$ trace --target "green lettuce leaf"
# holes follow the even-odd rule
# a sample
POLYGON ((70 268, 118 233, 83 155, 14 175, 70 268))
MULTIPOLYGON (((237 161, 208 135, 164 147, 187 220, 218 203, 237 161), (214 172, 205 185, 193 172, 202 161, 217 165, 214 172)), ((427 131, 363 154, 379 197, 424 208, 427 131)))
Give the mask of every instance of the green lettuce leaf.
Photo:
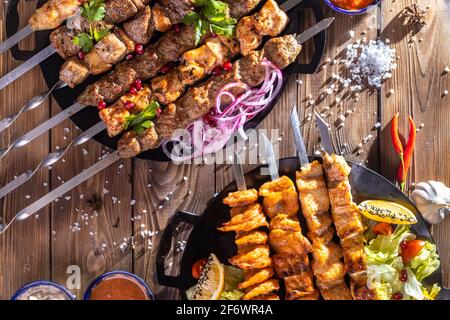
POLYGON ((440 264, 439 256, 436 252, 436 246, 433 244, 427 241, 423 249, 419 253, 419 254, 410 261, 410 266, 415 275, 419 281, 423 281, 427 277, 433 273, 439 268, 440 264))
POLYGON ((406 283, 404 285, 404 298, 409 299, 407 298, 411 297, 416 300, 422 300, 424 299, 424 295, 422 291, 422 286, 412 271, 408 268, 406 268, 408 275, 406 283))
POLYGON ((441 287, 437 284, 433 284, 432 288, 429 290, 426 288, 422 286, 421 289, 424 296, 424 300, 435 300, 437 297, 441 289, 441 287))
POLYGON ((241 300, 241 299, 244 295, 245 294, 241 291, 237 290, 234 290, 230 291, 226 291, 222 292, 221 297, 220 295, 220 300, 241 300))

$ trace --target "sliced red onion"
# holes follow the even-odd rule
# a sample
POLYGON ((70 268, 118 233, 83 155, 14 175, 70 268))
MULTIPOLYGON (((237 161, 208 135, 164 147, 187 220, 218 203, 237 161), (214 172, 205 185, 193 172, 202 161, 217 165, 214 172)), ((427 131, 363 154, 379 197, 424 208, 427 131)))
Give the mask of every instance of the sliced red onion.
POLYGON ((283 84, 283 75, 281 70, 265 58, 262 64, 265 68, 265 75, 264 80, 259 88, 251 88, 244 83, 238 82, 229 83, 221 88, 216 98, 213 113, 206 116, 216 124, 212 126, 209 121, 205 122, 203 118, 192 123, 186 128, 189 138, 182 136, 173 138, 163 144, 163 152, 174 161, 178 162, 182 162, 214 153, 222 149, 233 135, 240 129, 242 136, 243 127, 245 123, 267 108, 276 98, 280 92, 283 84), (178 156, 168 150, 168 144, 170 142, 180 150, 191 152, 188 155, 178 156), (230 92, 233 88, 240 88, 245 90, 245 93, 237 97, 230 92), (232 102, 222 110, 222 97, 227 96, 232 102))

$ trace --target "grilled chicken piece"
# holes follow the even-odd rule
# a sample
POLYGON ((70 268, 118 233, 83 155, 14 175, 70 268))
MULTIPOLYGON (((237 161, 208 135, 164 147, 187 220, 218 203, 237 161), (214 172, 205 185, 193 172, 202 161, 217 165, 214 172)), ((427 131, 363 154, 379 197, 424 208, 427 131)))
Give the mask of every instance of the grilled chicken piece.
POLYGON ((270 232, 269 237, 269 241, 271 245, 277 253, 291 255, 302 254, 311 252, 312 250, 311 244, 307 238, 303 236, 301 232, 284 231, 280 229, 275 229, 270 232))
POLYGON ((104 73, 108 71, 112 68, 112 65, 103 61, 99 55, 96 50, 92 50, 84 56, 84 61, 88 67, 92 75, 96 75, 104 73))
POLYGON ((156 147, 155 142, 157 139, 157 134, 154 126, 153 126, 143 131, 145 132, 139 134, 134 131, 129 131, 124 134, 124 139, 118 142, 118 148, 120 156, 124 158, 128 158, 133 157, 134 153, 144 149, 147 150, 156 147), (128 143, 125 146, 124 143, 128 143))
POLYGON ((257 230, 253 231, 251 231, 243 233, 238 233, 235 241, 236 245, 240 246, 252 244, 255 245, 262 244, 266 244, 268 240, 268 236, 266 232, 257 230))
POLYGON ((168 73, 154 78, 151 83, 152 89, 157 100, 164 105, 165 105, 178 99, 184 90, 185 86, 179 74, 178 70, 173 70, 168 73))
POLYGON ((259 47, 263 40, 263 36, 258 33, 255 27, 254 22, 254 18, 251 16, 245 17, 240 20, 236 27, 236 36, 239 40, 240 44, 240 50, 243 55, 247 55, 253 50, 259 47))
POLYGON ((124 58, 127 51, 127 48, 123 42, 113 33, 110 33, 106 36, 96 44, 95 43, 94 49, 100 58, 104 63, 110 64, 114 64, 118 62, 124 58))
POLYGON ((223 200, 223 203, 233 208, 234 207, 240 207, 248 205, 257 201, 258 199, 258 193, 256 189, 248 189, 250 190, 236 191, 238 192, 229 193, 227 197, 223 200))
POLYGON ((344 282, 342 281, 340 284, 336 285, 329 289, 322 289, 320 290, 322 297, 326 300, 352 300, 352 296, 349 289, 348 288, 344 282))
POLYGON ((283 277, 286 288, 286 299, 291 300, 298 299, 304 296, 307 296, 315 292, 313 280, 314 278, 312 272, 309 270, 293 276, 283 277))
POLYGON ((313 244, 313 259, 311 264, 313 272, 317 280, 317 284, 319 288, 331 288, 342 281, 346 273, 346 268, 341 260, 342 256, 341 248, 337 244, 330 242, 326 244, 316 243, 313 244))
POLYGON ((227 232, 233 231, 238 232, 245 231, 243 232, 250 231, 256 229, 260 227, 267 227, 268 225, 265 215, 262 211, 262 207, 257 203, 254 203, 247 206, 240 208, 239 213, 234 213, 232 209, 232 217, 230 221, 223 224, 222 228, 218 228, 220 231, 227 232))
POLYGON ((278 290, 279 290, 279 284, 277 280, 273 279, 263 282, 258 284, 248 289, 246 294, 243 296, 243 300, 250 300, 257 297, 262 295, 266 295, 278 290))
POLYGON ((135 46, 136 44, 123 29, 116 27, 113 30, 114 34, 119 38, 121 42, 125 45, 127 54, 131 53, 135 51, 135 46))
POLYGON ((301 232, 301 228, 297 217, 290 217, 286 215, 282 214, 276 216, 271 220, 270 225, 270 230, 274 230, 279 229, 284 231, 295 232, 301 232))
POLYGON ((334 223, 336 227, 337 233, 340 238, 343 239, 355 233, 360 233, 364 231, 364 227, 361 221, 360 214, 358 208, 356 204, 352 203, 352 205, 345 207, 338 207, 332 208, 332 214, 334 223))
POLYGON ((329 193, 332 210, 333 221, 335 222, 337 232, 341 240, 341 246, 347 271, 350 276, 351 282, 351 291, 354 299, 373 299, 375 296, 373 292, 367 288, 366 257, 364 250, 364 239, 362 235, 364 229, 357 205, 353 201, 348 177, 351 170, 345 160, 342 156, 324 154, 324 167, 329 188, 329 193))
POLYGON ((320 296, 319 292, 316 290, 310 293, 307 293, 299 291, 294 291, 289 293, 286 297, 287 300, 300 300, 298 301, 305 300, 319 300, 320 296))
POLYGON ((34 31, 43 30, 48 30, 57 28, 66 20, 70 17, 76 15, 82 2, 78 0, 48 0, 42 7, 38 8, 29 20, 29 24, 34 31))
POLYGON ((302 273, 308 271, 310 267, 309 259, 307 254, 297 255, 290 255, 274 254, 272 258, 274 269, 278 277, 282 278, 302 273))
POLYGON ((269 36, 274 37, 280 34, 284 30, 288 23, 289 19, 287 15, 278 5, 275 0, 268 0, 264 5, 261 10, 254 15, 254 26, 258 33, 264 36, 269 36))
POLYGON ((288 189, 292 189, 296 190, 294 184, 291 179, 286 176, 283 176, 278 179, 264 183, 260 188, 259 191, 259 195, 263 197, 269 196, 271 193, 276 192, 281 192, 288 189))
POLYGON ((75 58, 68 58, 61 68, 60 79, 70 87, 73 88, 75 87, 77 83, 85 81, 90 75, 89 68, 82 62, 75 58))
POLYGON ((270 267, 272 265, 272 261, 270 257, 270 249, 268 245, 257 245, 248 250, 241 253, 231 258, 230 258, 229 262, 233 265, 239 268, 244 270, 259 269, 270 267))
POLYGON ((238 288, 242 290, 263 282, 272 278, 274 274, 273 268, 269 267, 269 268, 260 269, 256 269, 247 271, 245 271, 245 279, 243 283, 238 284, 238 288))

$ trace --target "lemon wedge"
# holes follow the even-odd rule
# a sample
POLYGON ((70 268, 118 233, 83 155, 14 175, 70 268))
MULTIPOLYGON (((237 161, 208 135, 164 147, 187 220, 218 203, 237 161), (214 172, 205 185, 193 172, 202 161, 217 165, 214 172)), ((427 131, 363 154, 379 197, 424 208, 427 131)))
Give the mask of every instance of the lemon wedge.
POLYGON ((380 222, 385 222, 391 224, 409 225, 417 223, 417 219, 413 212, 407 208, 401 205, 394 202, 387 201, 381 200, 368 200, 359 204, 359 209, 362 215, 363 215, 369 219, 380 222))
POLYGON ((207 263, 203 269, 202 275, 200 277, 197 284, 189 289, 186 293, 188 300, 218 300, 220 297, 224 289, 225 279, 225 274, 223 265, 214 254, 211 254, 209 258, 207 263))

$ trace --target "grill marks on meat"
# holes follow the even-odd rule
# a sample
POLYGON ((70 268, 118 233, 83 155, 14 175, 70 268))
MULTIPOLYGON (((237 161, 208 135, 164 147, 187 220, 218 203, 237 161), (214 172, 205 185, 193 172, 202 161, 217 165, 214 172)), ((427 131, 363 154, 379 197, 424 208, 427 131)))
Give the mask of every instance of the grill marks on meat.
POLYGON ((308 237, 312 242, 312 270, 316 278, 316 283, 323 298, 327 300, 351 300, 352 296, 344 281, 346 270, 342 260, 343 255, 340 246, 331 240, 335 232, 332 223, 332 219, 329 213, 330 203, 322 165, 319 162, 315 161, 296 172, 296 183, 303 215, 306 220, 309 232, 308 237))
POLYGON ((76 55, 80 51, 80 47, 79 47, 73 43, 73 40, 76 35, 77 31, 69 28, 65 26, 63 26, 53 31, 50 35, 50 41, 55 49, 56 49, 59 55, 64 59, 68 59, 68 58, 76 55))
POLYGON ((273 279, 274 273, 272 266, 272 260, 270 256, 270 248, 268 244, 268 233, 260 228, 269 226, 261 206, 258 202, 258 191, 254 189, 230 193, 223 201, 223 203, 232 206, 230 211, 231 220, 224 223, 218 230, 225 232, 235 231, 236 235, 237 255, 231 258, 228 262, 244 271, 245 278, 242 283, 238 284, 238 288, 245 291, 244 300, 279 300, 278 296, 273 292, 279 291, 279 284, 277 280, 273 279))
MULTIPOLYGON (((107 72, 116 64, 124 58, 126 54, 132 53, 135 49, 136 44, 147 44, 151 39, 155 31, 159 31, 164 32, 170 29, 173 24, 180 22, 186 13, 190 12, 193 8, 191 0, 168 0, 164 2, 170 7, 165 8, 156 3, 152 10, 147 4, 146 6, 139 0, 133 0, 123 1, 108 1, 107 12, 111 12, 111 17, 107 16, 107 20, 118 19, 118 13, 122 13, 122 16, 128 18, 134 16, 134 18, 124 23, 122 29, 118 28, 97 43, 84 59, 75 58, 69 66, 65 64, 60 71, 60 79, 66 83, 72 88, 84 81, 86 77, 81 77, 71 71, 75 69, 79 70, 83 69, 83 74, 89 73, 95 75, 107 72), (172 15, 172 3, 180 5, 177 8, 179 15, 172 15), (76 68, 72 66, 76 63, 76 68)), ((66 57, 76 54, 75 49, 66 44, 67 48, 62 49, 62 54, 66 57)), ((67 42, 72 42, 73 38, 70 41, 62 38, 59 32, 53 36, 60 47, 67 42)), ((148 55, 144 56, 151 59, 153 57, 148 55)))
MULTIPOLYGON (((269 40, 261 51, 253 51, 248 55, 236 61, 233 65, 233 69, 218 76, 213 76, 204 83, 190 87, 184 95, 175 102, 168 105, 163 111, 160 117, 156 119, 155 123, 156 131, 159 137, 154 142, 151 148, 158 146, 160 140, 171 139, 173 132, 177 129, 183 129, 189 124, 205 115, 215 104, 215 100, 218 93, 223 86, 232 82, 241 82, 253 87, 260 85, 264 81, 265 70, 262 64, 263 59, 266 58, 266 47, 270 49, 271 61, 278 64, 282 69, 288 66, 287 62, 292 61, 297 57, 301 50, 302 46, 298 44, 293 34, 269 40), (275 48, 278 48, 279 55, 275 58, 276 54, 275 48)), ((122 157, 126 157, 135 156, 149 149, 140 148, 131 150, 127 149, 130 144, 129 139, 137 139, 136 135, 125 133, 119 142, 118 147, 122 157)), ((240 88, 231 92, 237 96, 243 93, 242 89, 240 88)), ((292 197, 292 203, 297 203, 298 207, 298 200, 292 197)), ((123 112, 123 118, 130 114, 123 112)), ((230 101, 222 100, 224 105, 230 101)), ((138 146, 139 142, 132 145, 138 146)), ((111 132, 117 129, 111 128, 111 132)))
POLYGON ((269 198, 272 200, 264 206, 264 213, 271 212, 269 215, 271 219, 270 224, 269 242, 276 255, 273 256, 273 263, 275 271, 279 278, 283 279, 286 290, 286 300, 315 300, 319 299, 319 294, 314 285, 314 277, 311 269, 308 255, 312 250, 311 244, 307 238, 303 236, 300 224, 296 215, 299 209, 298 200, 298 196, 293 182, 288 177, 284 176, 276 180, 263 184, 259 190, 259 195, 264 198, 264 201, 269 198), (288 209, 286 205, 293 206, 290 214, 284 214, 280 208, 288 209), (291 200, 291 195, 295 196, 296 207, 291 200), (283 198, 286 194, 288 198, 287 201, 283 198))
POLYGON ((352 200, 350 184, 348 179, 351 169, 343 157, 334 154, 332 155, 325 154, 323 157, 324 161, 323 165, 327 181, 328 189, 332 210, 332 216, 340 241, 346 267, 351 280, 351 287, 353 298, 357 300, 373 299, 374 295, 372 291, 367 288, 366 257, 364 250, 364 241, 362 234, 364 229, 358 209, 356 205, 352 200))
POLYGON ((261 45, 263 36, 268 35, 277 35, 284 29, 288 21, 287 15, 281 10, 276 2, 272 0, 268 0, 259 12, 249 17, 244 17, 242 20, 260 21, 260 25, 254 36, 247 33, 240 35, 238 32, 237 37, 226 37, 220 36, 206 40, 205 44, 196 49, 187 52, 182 56, 181 61, 178 67, 167 74, 155 78, 152 82, 152 88, 158 101, 164 105, 174 102, 185 92, 187 87, 203 79, 208 75, 212 73, 214 69, 220 67, 226 62, 236 57, 240 51, 239 46, 244 46, 248 49, 241 52, 245 55, 257 48, 261 45), (251 38, 251 44, 245 44, 247 37, 251 38), (273 28, 275 23, 278 28, 273 28), (267 21, 264 25, 261 21, 267 21))

